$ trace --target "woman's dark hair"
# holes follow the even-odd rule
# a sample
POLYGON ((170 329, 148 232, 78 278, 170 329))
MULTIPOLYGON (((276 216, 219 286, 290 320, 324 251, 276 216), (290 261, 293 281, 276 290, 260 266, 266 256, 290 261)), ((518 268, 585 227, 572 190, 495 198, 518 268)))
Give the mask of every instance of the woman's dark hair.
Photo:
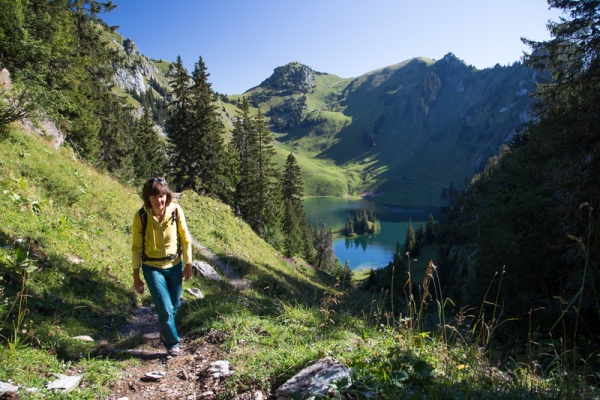
POLYGON ((173 198, 173 193, 170 189, 167 183, 164 179, 158 177, 149 179, 144 185, 142 193, 142 196, 144 204, 147 208, 151 209, 150 197, 155 196, 166 195, 166 206, 170 205, 173 198))

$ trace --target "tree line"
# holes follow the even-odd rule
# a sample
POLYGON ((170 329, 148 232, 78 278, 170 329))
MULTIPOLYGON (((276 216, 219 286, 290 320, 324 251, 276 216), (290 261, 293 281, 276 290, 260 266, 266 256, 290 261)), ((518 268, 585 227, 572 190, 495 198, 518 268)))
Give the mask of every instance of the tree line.
MULTIPOLYGON (((488 311, 495 307, 500 308, 504 318, 526 319, 534 326, 540 326, 540 338, 561 337, 567 349, 576 344, 597 343, 600 324, 598 285, 600 281, 600 238, 598 234, 600 197, 600 124, 600 9, 598 1, 575 1, 549 0, 549 6, 565 11, 565 18, 547 25, 552 39, 540 42, 523 39, 531 48, 531 53, 524 56, 524 64, 542 72, 536 91, 532 122, 490 159, 482 172, 474 176, 469 185, 454 197, 439 231, 440 255, 438 270, 447 294, 460 304, 481 305, 488 311), (498 302, 490 301, 490 293, 497 294, 498 302)), ((507 323, 503 329, 516 329, 517 323, 507 323)))

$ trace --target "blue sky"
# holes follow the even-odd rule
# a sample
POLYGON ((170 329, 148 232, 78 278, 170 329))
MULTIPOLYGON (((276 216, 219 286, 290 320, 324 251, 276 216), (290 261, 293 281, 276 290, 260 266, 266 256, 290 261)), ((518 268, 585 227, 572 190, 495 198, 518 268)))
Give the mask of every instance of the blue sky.
POLYGON ((550 38, 545 25, 550 20, 558 21, 559 10, 548 10, 546 0, 282 0, 114 0, 119 8, 101 17, 110 25, 119 25, 118 33, 134 41, 142 53, 151 58, 174 61, 179 54, 190 73, 200 55, 206 63, 213 89, 221 93, 240 94, 263 81, 278 67, 292 61, 298 61, 316 70, 350 78, 418 56, 439 59, 449 52, 480 69, 494 66, 511 64, 520 59, 522 52, 528 50, 520 40, 521 36, 538 41, 550 38))

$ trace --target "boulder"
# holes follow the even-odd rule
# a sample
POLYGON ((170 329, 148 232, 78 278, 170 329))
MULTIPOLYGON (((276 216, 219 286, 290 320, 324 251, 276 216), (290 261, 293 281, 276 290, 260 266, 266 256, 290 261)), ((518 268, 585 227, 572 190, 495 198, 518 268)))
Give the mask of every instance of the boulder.
POLYGON ((193 261, 192 264, 193 268, 202 276, 210 280, 217 281, 223 280, 222 279, 211 265, 205 262, 201 261, 193 261))
POLYGON ((300 399, 305 399, 315 395, 326 396, 332 382, 343 377, 350 377, 350 372, 347 367, 330 357, 324 357, 309 364, 308 366, 286 382, 276 390, 275 395, 277 400, 300 399))

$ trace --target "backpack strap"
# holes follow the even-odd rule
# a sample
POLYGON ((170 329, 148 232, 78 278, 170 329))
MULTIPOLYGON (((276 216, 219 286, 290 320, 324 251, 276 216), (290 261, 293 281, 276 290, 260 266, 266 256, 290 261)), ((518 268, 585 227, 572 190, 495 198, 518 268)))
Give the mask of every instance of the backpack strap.
POLYGON ((147 213, 143 205, 138 212, 139 214, 142 227, 141 233, 142 239, 142 251, 141 258, 142 256, 142 261, 146 261, 147 257, 145 253, 145 234, 148 220, 147 219, 147 213))
POLYGON ((180 255, 182 254, 182 250, 181 245, 179 231, 178 209, 176 206, 172 213, 172 218, 176 225, 177 237, 178 244, 177 249, 177 254, 180 255))

